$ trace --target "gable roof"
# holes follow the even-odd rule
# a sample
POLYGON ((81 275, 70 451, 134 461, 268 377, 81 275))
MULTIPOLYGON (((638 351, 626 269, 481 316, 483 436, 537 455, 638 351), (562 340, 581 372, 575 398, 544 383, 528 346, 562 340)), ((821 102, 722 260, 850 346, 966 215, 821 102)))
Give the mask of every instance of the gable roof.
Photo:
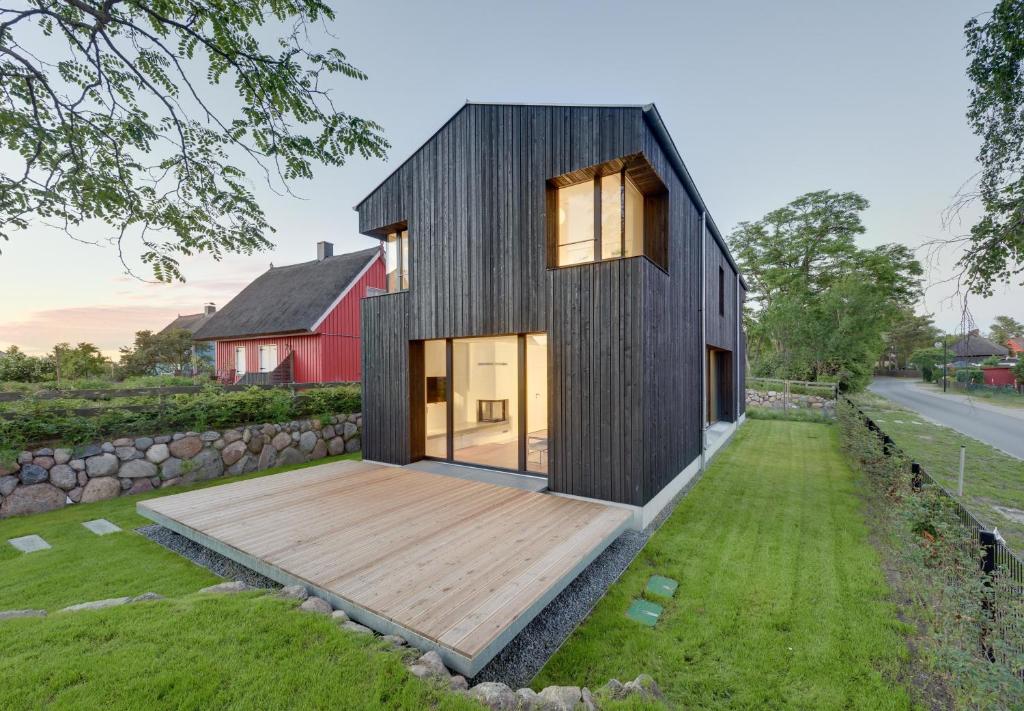
POLYGON ((213 314, 208 315, 204 312, 195 314, 184 315, 180 315, 157 333, 161 334, 176 330, 186 330, 193 334, 212 317, 213 314))
POLYGON ((1008 342, 1009 350, 1016 352, 1020 352, 1024 351, 1024 337, 1014 337, 1009 339, 1009 344, 1008 342))
POLYGON ((194 334, 195 340, 219 340, 275 334, 312 332, 321 320, 346 290, 380 254, 379 246, 363 250, 289 266, 272 267, 258 277, 199 328, 194 334))
POLYGON ((971 333, 952 346, 951 349, 956 356, 969 358, 974 357, 1004 356, 1009 353, 1008 349, 981 336, 971 333))
POLYGON ((657 108, 653 102, 648 104, 585 104, 498 102, 479 102, 466 99, 465 103, 403 161, 399 164, 362 199, 352 209, 357 210, 374 195, 381 186, 394 176, 464 111, 471 106, 542 106, 591 109, 632 109, 640 111, 645 122, 652 132, 673 170, 697 208, 705 216, 707 229, 723 253, 746 291, 749 287, 734 259, 727 243, 704 202, 674 142, 671 137, 657 108))

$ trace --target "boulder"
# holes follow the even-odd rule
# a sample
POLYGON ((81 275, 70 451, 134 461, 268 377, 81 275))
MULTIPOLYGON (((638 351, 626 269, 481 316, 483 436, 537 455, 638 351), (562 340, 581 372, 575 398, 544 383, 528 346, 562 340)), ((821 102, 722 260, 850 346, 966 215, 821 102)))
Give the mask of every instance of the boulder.
POLYGON ((347 422, 342 425, 342 436, 347 440, 353 437, 358 433, 358 429, 356 425, 350 422, 347 422))
POLYGON ((19 484, 19 477, 12 475, 8 475, 0 477, 0 496, 7 496, 11 494, 19 484))
MULTIPOLYGON (((246 451, 243 457, 237 461, 225 470, 225 474, 232 476, 251 472, 256 470, 258 458, 246 451)), ((242 444, 240 441, 238 444, 242 444)))
POLYGON ((521 700, 507 685, 497 682, 483 682, 471 688, 468 693, 471 698, 496 711, 513 711, 518 708, 521 700))
POLYGON ((86 610, 94 610, 110 608, 126 604, 132 599, 129 597, 114 598, 88 602, 73 605, 63 608, 60 612, 74 612, 86 610))
POLYGON ((220 433, 215 431, 206 431, 199 436, 201 440, 206 443, 211 443, 221 438, 220 433))
POLYGON ((120 438, 116 439, 111 443, 116 448, 121 447, 134 446, 134 440, 131 438, 124 437, 126 438, 120 438))
POLYGON ((17 460, 18 464, 26 464, 31 463, 34 456, 32 452, 28 451, 23 451, 19 453, 17 460))
POLYGON ((186 436, 172 442, 169 446, 169 451, 172 456, 181 459, 189 459, 197 455, 203 448, 203 441, 197 436, 186 436))
POLYGON ((247 584, 241 581, 229 581, 203 588, 198 592, 203 593, 226 594, 232 594, 247 591, 251 589, 247 584))
POLYGON ((121 493, 121 485, 120 480, 114 477, 105 476, 92 479, 91 478, 82 491, 81 503, 88 503, 115 498, 121 493))
POLYGON ((292 439, 290 434, 285 432, 280 432, 275 435, 271 441, 271 445, 279 452, 290 446, 292 439))
POLYGON ((581 691, 582 703, 584 711, 598 711, 599 706, 595 698, 589 688, 584 687, 581 691))
POLYGON ((359 437, 354 437, 346 442, 346 452, 351 453, 359 452, 361 448, 361 442, 359 437))
POLYGON ((309 597, 308 592, 304 586, 298 585, 290 585, 282 588, 278 591, 277 596, 278 597, 286 599, 292 599, 300 601, 304 601, 309 597))
POLYGON ((357 623, 353 621, 346 621, 340 625, 340 628, 347 631, 359 634, 372 635, 373 631, 369 628, 357 623))
POLYGON ((19 471, 20 465, 13 460, 5 463, 1 458, 0 460, 0 477, 15 474, 19 471))
POLYGON ((326 615, 330 615, 333 611, 331 605, 323 599, 317 597, 311 596, 300 605, 298 609, 304 612, 326 615))
POLYGON ((45 617, 47 613, 45 610, 37 610, 27 609, 25 610, 10 610, 0 611, 0 620, 33 617, 45 617))
POLYGON ((275 466, 277 451, 273 446, 267 445, 262 450, 260 453, 257 465, 257 469, 261 471, 275 466))
POLYGON ((103 450, 100 445, 90 444, 75 449, 74 454, 76 458, 84 459, 101 454, 103 450))
POLYGON ((124 478, 118 478, 122 491, 129 491, 132 487, 134 483, 134 479, 124 478))
POLYGON ((158 468, 156 464, 143 459, 137 459, 123 463, 117 475, 121 478, 136 479, 153 477, 158 475, 158 468))
POLYGON ((160 484, 160 488, 167 488, 181 484, 184 480, 180 477, 176 477, 164 481, 160 484))
POLYGON ((657 684, 652 677, 646 674, 640 674, 635 680, 627 682, 622 686, 622 698, 636 697, 647 700, 663 700, 664 696, 657 684))
POLYGON ((215 450, 220 451, 224 449, 227 443, 221 438, 216 440, 212 444, 212 446, 215 450))
POLYGON ((150 437, 141 437, 134 440, 134 447, 139 450, 145 452, 150 447, 154 444, 154 439, 150 437))
POLYGON ((145 456, 146 460, 155 464, 160 464, 165 461, 171 456, 167 444, 160 443, 158 444, 154 444, 146 450, 145 456))
POLYGON ((49 475, 50 482, 56 486, 65 490, 69 490, 75 488, 78 484, 78 475, 71 467, 66 464, 57 464, 50 470, 49 475))
POLYGON ((301 434, 299 442, 299 448, 303 453, 308 454, 312 452, 317 443, 318 439, 315 433, 311 431, 306 431, 301 434))
POLYGON ((136 479, 129 490, 129 494, 134 495, 153 490, 154 487, 150 479, 136 479))
POLYGON ((202 481, 220 477, 224 472, 224 464, 219 452, 212 449, 204 449, 191 460, 193 467, 193 472, 196 480, 202 481))
POLYGON ((36 457, 43 456, 52 457, 54 453, 54 449, 47 447, 36 450, 35 455, 36 457))
POLYGON ((103 453, 86 459, 86 471, 89 477, 105 477, 112 476, 117 472, 120 465, 119 459, 112 453, 103 453))
POLYGON ((79 503, 81 500, 82 494, 84 490, 84 486, 77 486, 68 492, 67 497, 74 503, 79 503))
POLYGON ((48 477, 48 471, 44 468, 33 463, 21 465, 19 476, 22 484, 27 485, 38 484, 47 481, 48 477))
POLYGON ((162 435, 160 436, 154 437, 154 444, 167 444, 172 440, 171 436, 162 435))
POLYGON ((246 444, 239 440, 226 445, 221 454, 225 465, 230 466, 238 461, 246 454, 247 450, 246 444))
POLYGON ((385 642, 394 647, 398 648, 407 646, 407 641, 403 637, 396 635, 388 634, 390 635, 383 635, 380 639, 385 642))
POLYGON ((541 702, 537 693, 529 688, 520 688, 514 693, 521 699, 520 704, 520 708, 530 710, 543 708, 543 702, 541 702))
POLYGON ((241 441, 243 438, 243 433, 237 430, 229 430, 223 433, 222 437, 226 445, 228 445, 237 441, 241 441))
POLYGON ((544 708, 554 711, 575 711, 577 704, 581 703, 582 695, 580 687, 570 686, 548 686, 538 693, 538 698, 541 702, 544 708))
POLYGON ((62 508, 66 502, 66 495, 64 491, 48 483, 40 483, 32 485, 19 486, 11 493, 5 497, 0 505, 0 518, 5 518, 11 516, 39 513, 62 508))
POLYGON ((69 464, 75 471, 80 472, 84 472, 86 468, 85 460, 83 459, 76 458, 70 460, 69 464))
POLYGON ((152 601, 157 601, 165 599, 164 596, 154 592, 147 592, 130 598, 129 603, 145 602, 152 601))
POLYGON ((450 689, 453 691, 467 691, 469 687, 466 678, 461 675, 455 675, 450 678, 449 682, 450 689))
POLYGON ((322 433, 321 433, 324 440, 328 440, 332 439, 336 436, 335 429, 332 425, 328 425, 322 429, 322 433))
POLYGON ((56 464, 68 464, 72 458, 72 450, 67 448, 54 449, 53 457, 56 464))
POLYGON ((252 453, 257 454, 261 453, 264 448, 264 444, 265 444, 263 435, 259 434, 256 434, 249 439, 244 441, 246 442, 248 450, 252 453))
POLYGON ((305 458, 299 450, 293 447, 289 447, 279 452, 276 463, 276 466, 289 466, 299 464, 304 462, 305 458))
POLYGON ((328 449, 327 444, 324 440, 318 440, 311 453, 310 454, 310 459, 320 459, 326 457, 328 449))
POLYGON ((40 467, 47 471, 55 465, 55 461, 52 456, 44 455, 42 456, 37 456, 33 458, 32 465, 40 467))
POLYGON ((133 446, 123 446, 121 447, 116 447, 114 454, 122 461, 130 461, 143 457, 143 453, 139 451, 133 446))
POLYGON ((410 665, 409 670, 413 675, 423 679, 432 678, 441 678, 447 680, 450 676, 450 672, 444 664, 438 652, 431 649, 410 665))
POLYGON ((277 433, 276 427, 272 424, 267 423, 263 425, 261 429, 262 434, 268 437, 274 437, 277 433))
POLYGON ((179 478, 185 473, 185 468, 183 460, 176 458, 170 458, 162 463, 160 475, 162 479, 166 480, 179 478))
POLYGON ((328 442, 328 451, 331 456, 343 454, 345 453, 345 440, 341 437, 335 437, 328 442))
POLYGON ((346 612, 342 610, 336 610, 331 613, 332 620, 339 624, 339 625, 350 621, 350 619, 346 612))

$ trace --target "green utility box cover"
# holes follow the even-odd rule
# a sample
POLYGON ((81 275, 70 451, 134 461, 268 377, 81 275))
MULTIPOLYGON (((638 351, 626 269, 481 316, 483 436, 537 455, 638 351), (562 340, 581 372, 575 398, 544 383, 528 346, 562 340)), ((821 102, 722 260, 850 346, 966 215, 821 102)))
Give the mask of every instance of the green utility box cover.
POLYGON ((646 588, 646 592, 652 595, 660 597, 671 598, 674 594, 678 586, 676 581, 666 577, 655 575, 650 578, 646 588))
POLYGON ((653 627, 657 621, 661 613, 663 608, 659 605, 640 599, 633 601, 626 613, 627 617, 646 626, 653 627))

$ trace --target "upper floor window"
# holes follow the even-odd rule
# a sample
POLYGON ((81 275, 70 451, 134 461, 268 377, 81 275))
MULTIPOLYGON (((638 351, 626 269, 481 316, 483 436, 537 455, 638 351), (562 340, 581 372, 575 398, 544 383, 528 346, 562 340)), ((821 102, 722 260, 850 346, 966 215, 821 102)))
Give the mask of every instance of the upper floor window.
POLYGON ((623 171, 557 189, 557 267, 643 254, 643 227, 644 197, 627 174, 623 171))
POLYGON ((388 233, 386 237, 385 248, 386 274, 387 290, 390 293, 407 290, 409 286, 409 256, 408 229, 403 229, 388 233))
POLYGON ((658 177, 642 155, 638 154, 554 178, 549 183, 549 237, 551 241, 549 265, 559 267, 644 255, 663 268, 667 270, 667 192, 658 177))
POLYGON ((724 269, 720 266, 718 269, 718 303, 720 316, 725 316, 725 276, 724 269))

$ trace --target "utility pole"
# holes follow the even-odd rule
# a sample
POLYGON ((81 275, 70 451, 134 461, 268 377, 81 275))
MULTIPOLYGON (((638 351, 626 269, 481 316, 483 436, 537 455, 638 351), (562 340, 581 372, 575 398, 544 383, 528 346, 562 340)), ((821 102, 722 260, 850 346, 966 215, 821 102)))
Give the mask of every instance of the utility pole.
MULTIPOLYGON (((948 355, 948 341, 944 335, 941 345, 943 349, 943 361, 942 365, 943 371, 942 375, 943 389, 943 393, 947 392, 947 377, 948 355)), ((940 343, 936 342, 934 346, 937 350, 940 346, 940 343)))

